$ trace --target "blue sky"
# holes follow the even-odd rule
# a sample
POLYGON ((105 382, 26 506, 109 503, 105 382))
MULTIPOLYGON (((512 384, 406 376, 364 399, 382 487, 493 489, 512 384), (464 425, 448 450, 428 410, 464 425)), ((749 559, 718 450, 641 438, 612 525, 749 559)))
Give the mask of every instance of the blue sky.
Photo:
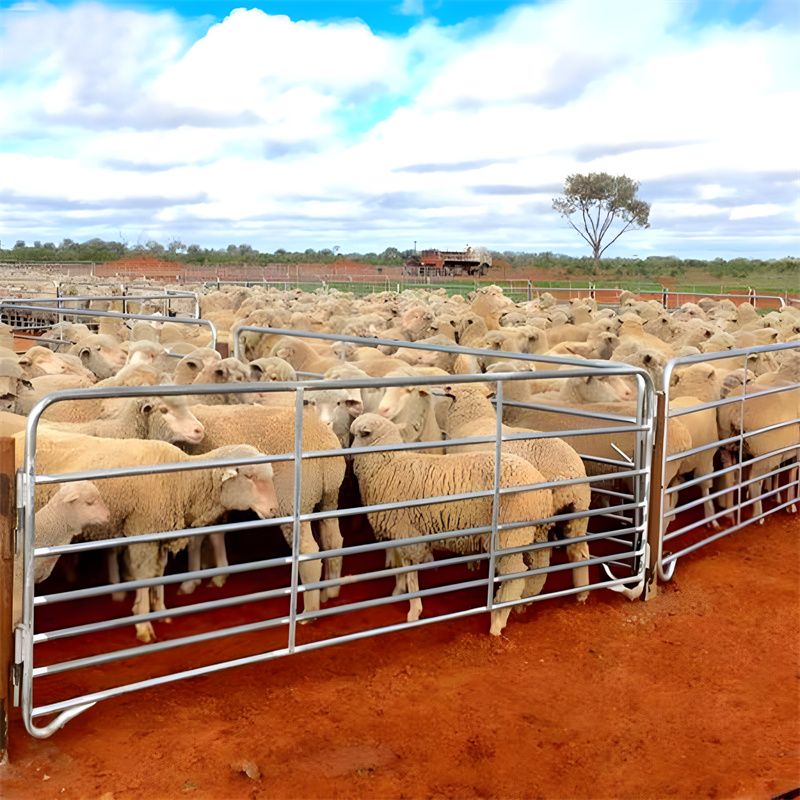
POLYGON ((800 2, 749 2, 552 0, 548 2, 463 0, 325 1, 283 0, 244 7, 222 2, 5 2, 0 3, 0 239, 2 243, 102 239, 195 243, 213 248, 246 243, 264 251, 338 247, 344 252, 381 252, 387 247, 461 248, 466 243, 495 249, 586 254, 584 241, 550 208, 569 174, 601 171, 627 175, 641 182, 640 196, 652 204, 650 230, 624 234, 608 255, 672 254, 685 258, 800 256, 800 2))

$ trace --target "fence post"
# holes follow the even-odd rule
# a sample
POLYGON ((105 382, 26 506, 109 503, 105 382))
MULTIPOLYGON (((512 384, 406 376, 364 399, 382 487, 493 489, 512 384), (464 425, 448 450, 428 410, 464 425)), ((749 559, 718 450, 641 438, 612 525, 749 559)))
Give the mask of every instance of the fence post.
POLYGON ((14 439, 3 436, 0 440, 0 765, 8 763, 8 720, 13 697, 11 685, 14 652, 12 622, 14 559, 14 532, 16 524, 15 475, 15 452, 14 439))
POLYGON ((662 489, 665 440, 667 431, 666 418, 668 411, 666 405, 666 396, 664 392, 657 392, 655 396, 656 402, 656 411, 654 419, 654 450, 651 463, 650 494, 648 512, 647 539, 649 547, 649 557, 645 572, 645 584, 642 600, 649 600, 658 595, 658 565, 661 553, 661 535, 663 512, 663 493, 662 489))

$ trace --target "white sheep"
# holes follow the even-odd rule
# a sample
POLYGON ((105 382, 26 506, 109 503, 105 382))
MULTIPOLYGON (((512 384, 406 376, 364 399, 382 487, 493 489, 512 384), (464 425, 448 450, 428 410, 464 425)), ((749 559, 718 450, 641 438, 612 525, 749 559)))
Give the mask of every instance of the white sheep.
MULTIPOLYGON (((445 388, 446 395, 450 402, 444 401, 444 431, 448 440, 484 436, 495 436, 497 428, 496 410, 480 386, 467 384, 454 384, 445 388)), ((586 470, 578 453, 561 438, 545 438, 502 442, 502 452, 514 453, 528 461, 549 481, 563 481, 586 478, 586 470)), ((552 488, 555 515, 588 511, 591 501, 591 486, 587 483, 552 488)), ((586 535, 589 517, 581 517, 556 523, 553 532, 556 537, 568 540, 586 535)), ((586 561, 590 558, 588 542, 567 545, 566 549, 570 562, 586 561)), ((495 442, 447 446, 446 453, 471 452, 494 450, 495 442)), ((573 584, 576 588, 587 586, 589 582, 589 567, 580 567, 573 570, 573 584)), ((530 429, 501 425, 502 434, 531 433, 530 429)), ((577 594, 578 602, 584 602, 588 596, 588 590, 577 594)))
MULTIPOLYGON (((206 428, 204 440, 198 445, 187 446, 187 451, 198 454, 225 444, 244 443, 254 446, 263 453, 273 455, 294 453, 295 421, 294 409, 270 408, 259 405, 197 406, 190 408, 206 428)), ((300 514, 338 509, 339 491, 345 475, 345 460, 341 454, 330 457, 303 459, 300 514)), ((340 450, 340 442, 332 431, 320 422, 313 408, 306 407, 303 414, 303 431, 302 446, 304 451, 340 450)), ((274 462, 274 479, 280 514, 287 517, 293 513, 294 467, 293 461, 274 462)), ((338 518, 319 520, 321 549, 338 549, 343 545, 338 518)), ((311 590, 304 593, 304 610, 310 612, 318 610, 320 602, 339 595, 339 586, 334 586, 321 591, 311 590)), ((311 523, 303 520, 300 524, 300 550, 302 554, 318 552, 320 548, 313 535, 311 523)), ((300 577, 303 584, 320 581, 322 566, 319 560, 300 563, 300 577)), ((340 578, 342 561, 341 556, 325 559, 325 580, 340 578)), ((281 526, 287 543, 292 543, 292 524, 281 526)), ((183 591, 192 591, 187 584, 183 591)))
MULTIPOLYGON (((123 535, 129 539, 124 554, 126 578, 132 580, 161 577, 164 573, 168 554, 187 547, 186 538, 154 542, 136 543, 131 536, 212 525, 231 510, 252 510, 262 519, 273 517, 277 508, 272 467, 268 464, 252 464, 238 467, 219 467, 171 473, 152 473, 119 479, 102 479, 95 482, 110 513, 110 522, 88 528, 89 539, 105 539, 123 535)), ((37 433, 36 466, 39 472, 49 474, 221 459, 241 459, 261 456, 259 451, 245 444, 222 447, 201 456, 189 456, 173 445, 160 441, 128 440, 123 448, 118 440, 72 434, 40 428, 37 433)), ((144 588, 136 590, 133 614, 145 614, 150 612, 150 592, 144 588)), ((145 642, 153 641, 154 632, 150 622, 136 623, 137 638, 145 642)), ((25 433, 14 434, 17 468, 23 465, 25 433)), ((164 610, 163 585, 153 587, 155 610, 164 610)), ((37 503, 48 501, 46 488, 42 493, 37 492, 37 503)))
MULTIPOLYGON (((470 453, 439 455, 396 452, 371 452, 354 456, 354 468, 363 502, 368 506, 391 502, 403 502, 472 490, 491 490, 494 485, 495 458, 493 453, 470 453)), ((378 540, 401 541, 406 538, 490 525, 492 518, 492 500, 491 496, 448 503, 407 507, 387 512, 366 512, 378 540)), ((499 531, 500 549, 519 547, 547 541, 549 525, 537 522, 553 515, 552 491, 545 489, 534 489, 501 496, 499 514, 500 523, 530 522, 523 527, 499 531)), ((490 534, 457 535, 450 539, 395 548, 401 566, 420 565, 434 548, 463 553, 488 552, 490 534)), ((396 425, 378 415, 365 413, 352 424, 353 447, 400 444, 403 440, 396 425)), ((525 460, 510 454, 502 454, 500 469, 501 488, 538 484, 545 481, 540 472, 525 460)), ((501 556, 497 560, 497 574, 508 575, 546 567, 549 563, 549 548, 501 556)), ((517 578, 502 582, 494 597, 497 604, 537 595, 544 585, 545 573, 529 578, 517 578)), ((490 633, 500 635, 507 621, 510 607, 492 611, 490 633)), ((416 621, 422 612, 422 601, 412 597, 407 620, 416 621)), ((412 570, 406 575, 410 592, 419 592, 418 573, 412 570)))

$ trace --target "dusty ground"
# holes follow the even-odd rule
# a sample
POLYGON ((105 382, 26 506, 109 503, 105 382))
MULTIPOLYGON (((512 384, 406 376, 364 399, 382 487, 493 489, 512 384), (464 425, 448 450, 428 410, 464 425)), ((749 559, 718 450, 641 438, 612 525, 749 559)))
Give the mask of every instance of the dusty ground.
MULTIPOLYGON (((567 599, 542 602, 513 617, 502 639, 490 639, 486 614, 307 653, 107 700, 76 718, 47 741, 29 738, 17 715, 12 719, 10 765, 0 768, 4 800, 183 798, 667 798, 768 799, 800 787, 800 523, 785 511, 685 557, 659 597, 647 603, 631 603, 609 592, 593 592, 584 608, 567 599)), ((191 647, 161 653, 165 666, 186 667, 191 647)), ((206 656, 220 660, 223 644, 208 644, 206 656)), ((384 609, 385 623, 399 620, 399 608, 384 609)), ((318 632, 338 625, 338 617, 317 623, 318 632)))

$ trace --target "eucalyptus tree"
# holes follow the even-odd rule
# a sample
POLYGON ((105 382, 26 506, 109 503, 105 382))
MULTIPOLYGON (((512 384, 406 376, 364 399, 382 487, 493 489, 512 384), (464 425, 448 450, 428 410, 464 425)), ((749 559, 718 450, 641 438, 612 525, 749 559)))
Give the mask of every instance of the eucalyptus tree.
POLYGON ((573 174, 565 180, 563 196, 554 199, 552 208, 568 221, 592 249, 593 271, 597 272, 599 260, 604 252, 626 231, 649 228, 650 204, 637 197, 640 184, 624 175, 614 176, 607 173, 591 173, 587 175, 573 174))

